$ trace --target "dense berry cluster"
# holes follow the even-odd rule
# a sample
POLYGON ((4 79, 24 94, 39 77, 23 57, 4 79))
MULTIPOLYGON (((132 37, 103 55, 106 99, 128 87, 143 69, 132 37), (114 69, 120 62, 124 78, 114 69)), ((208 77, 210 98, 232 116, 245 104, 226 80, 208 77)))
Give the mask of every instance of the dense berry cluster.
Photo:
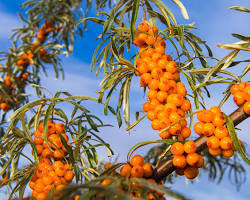
POLYGON ((226 120, 221 111, 219 107, 215 106, 214 106, 207 110, 203 110, 198 113, 197 114, 197 118, 199 121, 194 125, 194 129, 197 134, 200 135, 204 135, 209 137, 207 141, 207 145, 209 149, 209 153, 214 156, 220 155, 222 153, 224 157, 231 157, 233 156, 235 151, 233 145, 233 143, 228 131, 227 127, 225 126, 226 120))
POLYGON ((238 106, 243 105, 244 112, 249 115, 250 115, 250 83, 248 82, 241 82, 243 83, 233 85, 231 88, 231 94, 233 95, 233 99, 234 101, 238 106))
POLYGON ((174 155, 173 160, 173 164, 176 168, 177 166, 176 173, 179 175, 184 175, 189 179, 194 179, 199 173, 198 167, 199 168, 203 167, 204 163, 204 159, 200 154, 196 153, 196 143, 192 141, 188 141, 183 144, 179 142, 174 143, 171 147, 171 153, 174 155))
POLYGON ((140 31, 136 36, 134 43, 136 46, 140 47, 139 52, 139 57, 136 61, 136 74, 140 76, 140 86, 149 88, 147 95, 149 101, 143 104, 143 109, 147 114, 148 119, 152 121, 151 127, 155 130, 162 130, 172 125, 169 129, 158 134, 163 139, 171 138, 171 136, 178 136, 178 139, 183 141, 190 136, 191 130, 187 126, 186 120, 181 120, 185 115, 185 113, 191 109, 191 103, 186 97, 186 89, 184 84, 179 81, 180 77, 176 62, 173 61, 171 56, 165 54, 166 43, 161 36, 159 36, 157 27, 150 28, 149 24, 145 22, 139 24, 139 26, 137 30, 140 31))
MULTIPOLYGON (((59 134, 64 137, 65 140, 69 146, 71 145, 68 141, 68 136, 65 134, 64 125, 63 123, 54 123, 53 121, 49 121, 46 135, 48 142, 48 146, 45 140, 43 134, 43 123, 40 123, 37 129, 34 134, 34 142, 36 146, 37 153, 39 157, 39 162, 35 174, 33 175, 29 184, 30 188, 33 190, 32 195, 36 200, 46 200, 49 192, 52 190, 53 192, 57 191, 61 189, 72 181, 74 174, 72 168, 70 164, 65 162, 65 157, 68 153, 61 140, 59 134)), ((58 197, 54 196, 55 200, 58 197)))

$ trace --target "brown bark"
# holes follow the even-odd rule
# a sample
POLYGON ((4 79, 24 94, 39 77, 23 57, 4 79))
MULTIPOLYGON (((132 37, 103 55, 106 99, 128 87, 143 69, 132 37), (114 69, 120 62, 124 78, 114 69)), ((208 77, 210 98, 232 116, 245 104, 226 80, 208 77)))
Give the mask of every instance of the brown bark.
MULTIPOLYGON (((173 166, 172 162, 173 156, 170 156, 166 159, 168 160, 163 161, 155 170, 154 177, 155 180, 159 181, 173 172, 177 168, 173 166)), ((246 114, 243 109, 243 106, 241 106, 235 111, 229 115, 233 121, 235 126, 236 126, 249 117, 250 116, 246 114)), ((197 152, 200 152, 207 148, 206 142, 208 138, 209 137, 203 136, 201 136, 195 140, 197 148, 197 152)))

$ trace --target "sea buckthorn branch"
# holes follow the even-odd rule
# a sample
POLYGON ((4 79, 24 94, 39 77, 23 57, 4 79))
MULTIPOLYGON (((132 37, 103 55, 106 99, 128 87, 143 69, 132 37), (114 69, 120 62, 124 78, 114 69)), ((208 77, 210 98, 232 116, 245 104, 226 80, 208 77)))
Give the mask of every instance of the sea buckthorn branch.
MULTIPOLYGON (((169 175, 177 169, 175 168, 177 167, 173 166, 173 161, 172 163, 173 156, 169 156, 166 161, 162 162, 155 170, 154 174, 154 178, 158 181, 162 180, 164 178, 169 175)), ((233 120, 234 124, 234 126, 236 126, 245 120, 250 116, 244 112, 243 107, 244 106, 240 106, 239 108, 229 115, 229 117, 233 120)), ((207 144, 208 137, 206 136, 202 136, 198 138, 195 141, 197 148, 197 152, 200 152, 207 148, 207 144)))

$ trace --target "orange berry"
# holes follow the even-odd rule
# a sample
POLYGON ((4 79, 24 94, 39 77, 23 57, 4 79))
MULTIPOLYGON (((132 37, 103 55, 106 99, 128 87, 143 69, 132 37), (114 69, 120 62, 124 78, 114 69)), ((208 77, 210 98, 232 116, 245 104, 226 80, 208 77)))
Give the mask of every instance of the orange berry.
POLYGON ((184 168, 186 165, 187 164, 186 159, 184 155, 174 155, 173 160, 173 165, 180 168, 184 168))
POLYGON ((154 111, 151 110, 147 112, 147 115, 148 119, 152 121, 156 119, 157 117, 157 113, 154 111))
POLYGON ((184 152, 184 148, 183 144, 179 142, 175 142, 171 147, 171 151, 173 155, 182 155, 184 152))
POLYGON ((177 72, 177 66, 176 62, 172 61, 169 61, 166 66, 166 71, 171 72, 169 73, 173 73, 177 72))
POLYGON ((202 115, 200 121, 207 123, 213 122, 212 121, 214 117, 214 114, 209 110, 204 110, 202 113, 202 115))
POLYGON ((245 93, 243 92, 236 92, 233 97, 234 102, 239 106, 244 103, 246 99, 245 98, 245 93))
POLYGON ((157 130, 161 129, 161 124, 159 120, 158 119, 154 119, 151 124, 152 129, 157 130))
POLYGON ((205 123, 203 127, 203 134, 206 136, 210 136, 214 133, 215 129, 215 126, 211 123, 205 123))
POLYGON ((147 73, 146 73, 142 74, 142 75, 140 79, 140 83, 141 87, 145 87, 146 86, 150 83, 152 79, 151 74, 147 73))
POLYGON ((181 127, 180 123, 178 123, 172 126, 168 129, 170 134, 173 135, 177 135, 181 134, 182 127, 181 127))
POLYGON ((169 119, 166 117, 162 117, 164 118, 160 118, 159 123, 160 121, 160 129, 163 129, 168 127, 169 125, 170 127, 170 123, 171 124, 169 119))
POLYGON ((221 149, 219 148, 214 149, 210 148, 209 149, 209 153, 213 156, 217 156, 221 154, 221 149))
POLYGON ((135 165, 135 167, 134 165, 131 171, 131 177, 136 178, 142 178, 144 173, 143 166, 139 165, 135 165))
POLYGON ((216 149, 220 147, 220 141, 217 137, 213 136, 209 137, 206 143, 207 143, 208 148, 216 149))
POLYGON ((177 112, 180 116, 181 118, 185 117, 185 111, 183 111, 183 110, 179 108, 178 107, 177 112))
POLYGON ((136 155, 132 157, 130 161, 130 163, 133 167, 134 166, 138 165, 143 166, 144 162, 144 158, 140 155, 136 155))
POLYGON ((160 60, 162 56, 161 53, 155 52, 152 56, 152 60, 156 62, 158 62, 159 58, 160 60))
POLYGON ((129 164, 127 164, 123 165, 123 166, 120 170, 120 175, 124 177, 130 177, 131 172, 132 168, 129 164))
POLYGON ((55 126, 56 132, 63 133, 65 132, 64 124, 62 123, 56 123, 55 126))
POLYGON ((166 103, 164 102, 166 101, 168 96, 167 92, 161 91, 160 90, 157 94, 157 100, 162 103, 166 103))
POLYGON ((53 153, 54 158, 56 159, 60 159, 64 158, 65 155, 63 150, 62 152, 60 149, 60 151, 56 149, 53 153))
POLYGON ((71 182, 74 176, 74 175, 73 171, 69 170, 68 169, 64 175, 64 179, 68 182, 71 182))
POLYGON ((217 106, 213 106, 209 109, 215 116, 217 114, 221 114, 221 109, 217 106))
POLYGON ((226 123, 226 121, 225 117, 221 114, 216 114, 214 117, 213 122, 212 120, 213 125, 217 127, 222 126, 226 123))
POLYGON ((181 116, 176 112, 172 112, 171 114, 170 112, 169 118, 172 123, 179 121, 181 118, 181 116))
POLYGON ((194 167, 201 168, 204 166, 204 160, 203 156, 200 155, 199 158, 198 162, 194 165, 196 166, 194 167))
POLYGON ((11 79, 9 75, 6 75, 4 78, 4 83, 7 88, 10 88, 12 84, 12 83, 11 79))
POLYGON ((189 165, 192 166, 194 166, 197 162, 198 164, 199 158, 200 160, 200 155, 196 153, 191 153, 187 154, 186 160, 189 165))
POLYGON ((34 137, 34 141, 33 139, 34 144, 38 145, 42 145, 44 143, 44 139, 40 137, 34 137))
POLYGON ((157 79, 158 79, 163 76, 163 74, 162 69, 157 67, 157 68, 152 69, 151 74, 152 78, 157 79))
POLYGON ((196 143, 192 141, 187 141, 186 143, 185 141, 184 147, 184 151, 189 154, 190 153, 195 153, 196 151, 196 143))
POLYGON ((53 155, 52 151, 49 150, 51 149, 46 148, 42 151, 42 157, 47 158, 53 157, 51 156, 53 155))
POLYGON ((40 193, 44 191, 44 189, 45 185, 41 182, 36 182, 34 189, 36 192, 40 193))
POLYGON ((147 45, 153 45, 155 41, 154 37, 150 35, 147 35, 147 37, 145 41, 147 45))
POLYGON ((223 150, 227 150, 232 148, 233 146, 232 139, 229 137, 225 137, 221 139, 220 142, 220 146, 223 150))
POLYGON ((181 168, 177 168, 175 171, 177 175, 182 176, 184 175, 184 170, 186 169, 181 168))
POLYGON ((169 139, 170 138, 170 134, 168 130, 165 131, 160 133, 159 132, 159 136, 163 139, 169 139))
POLYGON ((181 107, 181 109, 185 111, 189 111, 191 108, 191 104, 189 100, 187 99, 185 99, 182 104, 181 107))
POLYGON ((182 96, 178 94, 173 94, 169 95, 167 99, 167 103, 172 103, 179 107, 180 106, 181 106, 184 100, 183 96, 182 96))
POLYGON ((151 164, 150 163, 146 163, 143 165, 143 169, 144 171, 143 176, 147 178, 152 177, 153 173, 153 168, 151 164))
POLYGON ((42 145, 36 145, 37 154, 40 155, 42 154, 43 150, 44 149, 42 145))
POLYGON ((240 92, 241 90, 241 89, 238 84, 233 85, 230 89, 231 94, 233 94, 233 96, 236 92, 240 92))
POLYGON ((104 188, 106 186, 109 185, 112 181, 112 179, 104 179, 101 184, 104 188))
MULTIPOLYGON (((169 117, 167 112, 165 111, 164 110, 164 106, 162 105, 163 106, 163 110, 157 112, 157 117, 158 119, 162 119, 164 118, 167 119, 165 118, 169 119, 167 118, 169 117)), ((170 120, 168 120, 168 121, 169 121, 170 120)))
POLYGON ((66 174, 66 170, 64 166, 61 166, 55 169, 55 171, 56 175, 60 177, 62 177, 66 174))
POLYGON ((183 129, 182 128, 181 135, 183 138, 187 138, 190 137, 191 133, 191 129, 186 127, 183 129))
POLYGON ((147 32, 149 29, 149 24, 146 22, 141 22, 138 26, 138 28, 137 29, 141 31, 147 32))
POLYGON ((217 138, 221 139, 225 137, 229 136, 229 134, 228 129, 224 126, 219 126, 221 127, 216 127, 214 133, 217 138))
MULTIPOLYGON (((166 66, 168 62, 166 58, 161 58, 160 60, 159 58, 157 65, 158 63, 158 65, 161 69, 165 69, 166 66)), ((165 51, 165 50, 164 49, 164 51, 165 51)))
POLYGON ((149 90, 147 94, 147 96, 149 100, 156 99, 157 97, 157 92, 158 94, 157 90, 149 90))
POLYGON ((148 112, 150 109, 150 102, 145 102, 143 105, 143 110, 144 112, 148 112))
POLYGON ((171 103, 167 103, 166 105, 165 103, 165 109, 169 114, 173 112, 176 112, 177 110, 177 108, 175 104, 171 103))
POLYGON ((44 185, 51 185, 53 182, 53 178, 51 176, 47 175, 48 176, 43 176, 42 179, 44 185))
POLYGON ((234 155, 234 151, 231 149, 227 149, 229 150, 222 150, 222 153, 224 157, 229 158, 233 156, 234 155))
POLYGON ((177 88, 175 89, 177 89, 177 93, 183 96, 186 96, 186 92, 187 94, 186 89, 183 83, 182 82, 178 82, 177 84, 177 88))
POLYGON ((243 107, 244 112, 249 115, 250 115, 250 102, 249 101, 245 103, 243 107))
POLYGON ((35 187, 35 182, 34 181, 30 181, 29 184, 29 186, 33 191, 35 187))
POLYGON ((187 167, 184 171, 184 173, 185 177, 189 179, 193 179, 198 176, 199 172, 198 168, 194 167, 187 167))
POLYGON ((153 80, 150 80, 148 84, 148 88, 151 90, 158 90, 159 86, 159 80, 155 79, 151 79, 153 80))
POLYGON ((42 193, 38 193, 36 196, 36 200, 47 200, 48 198, 46 193, 45 192, 40 192, 42 193))
POLYGON ((153 109, 157 108, 155 107, 161 103, 156 99, 154 99, 150 101, 150 110, 155 110, 153 109))

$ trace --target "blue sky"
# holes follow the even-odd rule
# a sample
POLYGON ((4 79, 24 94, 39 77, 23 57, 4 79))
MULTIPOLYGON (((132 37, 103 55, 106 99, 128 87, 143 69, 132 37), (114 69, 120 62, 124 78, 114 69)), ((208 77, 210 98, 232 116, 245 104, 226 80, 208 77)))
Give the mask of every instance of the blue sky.
MULTIPOLYGON (((176 12, 177 19, 180 23, 187 24, 193 22, 200 29, 193 31, 208 43, 212 49, 216 57, 221 58, 230 52, 216 47, 216 43, 222 43, 222 44, 235 42, 238 40, 231 36, 231 33, 239 33, 245 35, 249 35, 250 30, 249 23, 249 14, 228 10, 229 6, 240 5, 250 8, 250 2, 245 0, 211 0, 207 2, 199 0, 182 0, 187 9, 189 14, 190 20, 184 20, 180 14, 178 9, 169 1, 164 0, 166 3, 170 2, 170 7, 176 12)), ((73 55, 63 59, 63 64, 66 76, 65 80, 55 80, 53 70, 49 69, 50 73, 49 77, 42 77, 42 85, 54 92, 60 90, 66 90, 74 95, 97 96, 98 86, 98 80, 100 81, 102 76, 95 77, 95 73, 89 73, 91 57, 98 42, 95 41, 97 35, 101 33, 102 28, 92 23, 88 23, 88 31, 84 33, 84 38, 77 38, 73 55)), ((235 187, 231 185, 226 177, 223 182, 219 185, 207 181, 207 176, 204 174, 195 180, 193 185, 182 177, 171 187, 174 189, 187 195, 192 199, 217 200, 221 199, 232 200, 236 199, 241 200, 247 200, 250 196, 249 186, 250 182, 250 168, 246 164, 245 167, 248 172, 247 177, 247 181, 241 188, 240 192, 237 192, 235 187)), ((128 134, 125 130, 125 126, 118 129, 116 125, 116 119, 112 116, 104 117, 101 106, 89 104, 89 108, 103 118, 106 123, 113 124, 115 128, 104 128, 100 134, 110 144, 116 154, 110 159, 113 160, 119 155, 119 161, 125 161, 128 150, 139 141, 154 139, 159 139, 158 134, 151 129, 149 120, 145 120, 137 127, 128 134)), ((0 50, 6 50, 11 41, 7 40, 12 28, 22 25, 17 16, 16 12, 20 11, 20 6, 21 0, 14 0, 10 1, 0 1, 0 50)), ((131 111, 132 119, 134 119, 134 112, 140 109, 145 99, 143 95, 143 89, 139 88, 138 83, 138 79, 134 79, 132 86, 131 101, 131 111)), ((210 87, 213 91, 211 99, 207 99, 207 108, 218 103, 222 97, 221 93, 226 86, 214 86, 210 87)), ((243 129, 239 132, 240 138, 249 144, 250 140, 248 135, 249 125, 246 121, 238 127, 243 129)), ((232 102, 232 97, 222 108, 225 113, 230 113, 237 108, 232 102)), ((100 150, 100 158, 107 160, 107 154, 100 150)), ((144 154, 149 149, 146 147, 138 150, 138 153, 144 154)), ((241 53, 238 58, 248 58, 246 53, 241 53)), ((27 92, 34 96, 33 88, 28 88, 27 92)), ((246 75, 245 80, 250 80, 250 75, 246 75)), ((91 11, 90 16, 95 16, 95 12, 91 11)), ((70 113, 70 108, 66 107, 65 109, 70 113)), ((238 69, 232 70, 237 73, 238 69)), ((5 194, 0 193, 0 196, 5 194)))

